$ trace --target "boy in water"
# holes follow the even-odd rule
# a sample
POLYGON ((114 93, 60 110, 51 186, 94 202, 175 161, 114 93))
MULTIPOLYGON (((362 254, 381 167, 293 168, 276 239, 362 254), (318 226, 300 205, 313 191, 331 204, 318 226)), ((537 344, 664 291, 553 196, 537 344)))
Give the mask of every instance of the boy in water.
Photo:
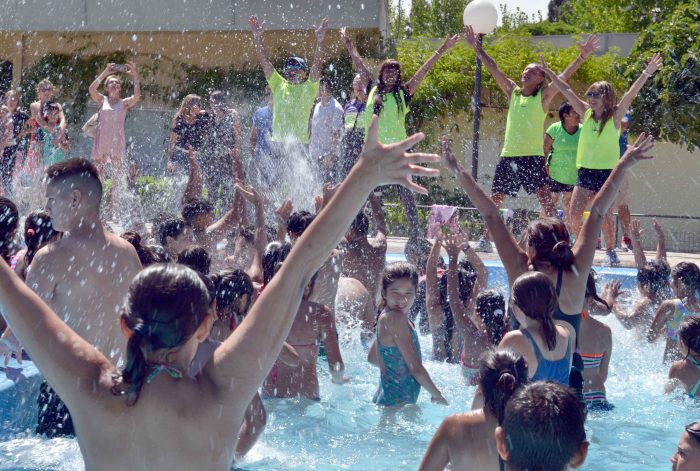
POLYGON ((700 422, 696 421, 686 426, 684 432, 681 437, 676 451, 671 458, 672 466, 672 471, 688 471, 700 469, 700 422))
POLYGON ((522 387, 508 402, 502 425, 496 428, 496 448, 508 471, 522 471, 533 469, 544 471, 561 471, 578 468, 584 463, 588 449, 584 426, 586 415, 585 409, 572 389, 555 382, 540 381, 522 387))

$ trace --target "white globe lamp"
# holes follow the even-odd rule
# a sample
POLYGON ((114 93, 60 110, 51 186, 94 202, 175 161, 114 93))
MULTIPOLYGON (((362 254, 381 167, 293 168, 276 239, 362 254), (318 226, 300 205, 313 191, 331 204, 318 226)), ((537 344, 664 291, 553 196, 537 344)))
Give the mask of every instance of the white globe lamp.
POLYGON ((465 26, 471 26, 476 34, 487 34, 493 31, 496 27, 498 16, 498 12, 496 6, 489 0, 474 0, 465 7, 463 15, 463 22, 465 26))

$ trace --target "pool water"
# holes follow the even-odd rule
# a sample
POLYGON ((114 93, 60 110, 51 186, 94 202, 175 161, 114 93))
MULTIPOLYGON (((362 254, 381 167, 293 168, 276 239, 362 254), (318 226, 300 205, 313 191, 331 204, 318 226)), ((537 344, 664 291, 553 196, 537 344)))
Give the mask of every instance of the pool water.
MULTIPOLYGON (((399 412, 389 412, 370 403, 378 383, 379 371, 366 362, 366 350, 361 346, 357 330, 339 325, 343 357, 351 382, 342 386, 332 385, 325 361, 319 361, 319 372, 321 401, 317 403, 303 400, 265 400, 268 413, 268 425, 259 442, 244 459, 237 463, 234 469, 259 470, 416 470, 432 436, 445 416, 469 409, 475 388, 465 386, 458 366, 428 361, 425 367, 450 403, 448 407, 431 404, 429 395, 423 390, 416 406, 408 407, 399 412)), ((599 318, 613 328, 614 346, 607 385, 608 400, 616 406, 612 412, 593 412, 588 415, 587 434, 591 444, 584 470, 670 470, 669 458, 675 450, 683 425, 697 419, 700 411, 696 402, 679 393, 665 397, 662 392, 667 370, 661 363, 663 347, 661 343, 650 345, 635 332, 624 330, 613 316, 599 318)), ((74 470, 83 468, 76 440, 66 439, 45 440, 27 432, 20 432, 5 417, 4 432, 0 448, 0 470, 74 470)), ((613 278, 622 280, 624 288, 634 290, 636 270, 628 269, 599 269, 600 284, 613 278)), ((487 263, 490 275, 489 287, 504 287, 506 282, 504 269, 495 263, 487 263)), ((431 341, 427 336, 420 336, 423 358, 429 358, 431 341)))

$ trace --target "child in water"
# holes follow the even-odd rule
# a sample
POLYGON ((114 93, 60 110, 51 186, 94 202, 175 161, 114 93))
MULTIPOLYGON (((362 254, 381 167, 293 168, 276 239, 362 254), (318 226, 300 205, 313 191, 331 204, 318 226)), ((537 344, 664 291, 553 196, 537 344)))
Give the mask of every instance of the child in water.
POLYGON ((665 390, 667 394, 680 387, 684 388, 689 397, 693 398, 697 398, 700 387, 700 317, 690 317, 681 324, 678 335, 679 338, 678 343, 679 349, 683 358, 673 363, 669 371, 669 380, 666 385, 665 390))
POLYGON ((551 380, 568 386, 573 350, 573 336, 568 329, 554 323, 553 315, 558 304, 556 291, 548 277, 541 272, 528 272, 517 278, 512 287, 510 311, 522 328, 506 333, 498 348, 507 348, 523 355, 529 366, 529 376, 532 381, 551 380))
POLYGON ((677 298, 665 301, 661 304, 647 334, 648 342, 654 342, 665 330, 666 338, 666 343, 663 362, 667 364, 681 358, 680 352, 677 345, 678 337, 678 330, 684 318, 700 315, 700 270, 697 265, 689 262, 680 262, 672 269, 672 289, 677 298))
POLYGON ((374 403, 386 406, 398 406, 416 403, 422 385, 431 395, 431 401, 447 405, 447 401, 435 385, 423 365, 418 337, 414 326, 407 317, 415 300, 419 274, 413 265, 403 262, 396 262, 387 266, 383 272, 381 290, 383 308, 377 320, 376 329, 376 338, 369 351, 368 362, 380 368, 381 374, 379 387, 373 399, 374 403))

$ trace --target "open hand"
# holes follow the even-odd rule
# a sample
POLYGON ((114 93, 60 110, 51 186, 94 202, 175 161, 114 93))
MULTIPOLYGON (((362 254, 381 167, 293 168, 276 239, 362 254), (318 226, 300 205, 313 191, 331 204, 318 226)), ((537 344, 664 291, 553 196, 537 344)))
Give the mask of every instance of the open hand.
POLYGON ((351 39, 347 33, 347 31, 346 27, 342 27, 340 30, 340 36, 342 41, 347 45, 351 43, 351 39))
POLYGON ((318 27, 315 31, 316 37, 318 42, 322 42, 328 29, 328 19, 324 18, 321 22, 318 27))
POLYGON ((597 35, 589 35, 586 41, 582 41, 577 43, 580 51, 580 55, 585 59, 589 56, 599 48, 599 41, 597 35))
POLYGON ((450 258, 457 258, 462 250, 466 242, 466 238, 462 233, 453 231, 445 237, 444 246, 447 253, 450 258))
POLYGON ((290 216, 294 210, 292 200, 288 199, 283 201, 281 205, 275 212, 279 224, 280 223, 286 225, 290 216))
POLYGON ((478 46, 479 42, 478 36, 470 25, 465 25, 462 36, 467 43, 470 47, 476 50, 478 46))
POLYGON ((653 156, 649 154, 654 146, 653 137, 649 134, 641 133, 633 145, 627 147, 627 149, 621 158, 619 164, 631 167, 643 160, 649 160, 653 158, 653 156))
POLYGON ((540 63, 541 67, 544 73, 549 77, 556 76, 556 73, 549 68, 543 56, 541 54, 539 55, 540 63))
POLYGON ((655 53, 649 61, 645 70, 649 75, 654 74, 657 70, 661 68, 662 64, 662 57, 660 53, 655 53))
POLYGON ((462 165, 457 161, 453 153, 452 153, 448 136, 443 136, 440 141, 441 143, 443 163, 446 167, 449 170, 455 174, 457 174, 464 170, 462 165))
POLYGON ((454 47, 459 41, 462 37, 461 33, 453 36, 448 36, 445 40, 441 48, 444 52, 454 47))
POLYGON ((652 219, 653 228, 656 234, 659 239, 664 239, 665 237, 665 233, 662 226, 659 223, 656 218, 652 219))
POLYGON ((264 20, 261 24, 258 19, 256 15, 252 15, 249 19, 249 23, 251 30, 254 35, 258 37, 262 35, 264 31, 265 21, 264 20))
POLYGON ((389 184, 399 184, 410 190, 424 194, 428 193, 427 189, 413 182, 412 176, 420 176, 435 177, 439 175, 439 170, 420 166, 420 163, 436 162, 440 160, 439 155, 424 153, 409 153, 408 151, 424 139, 424 133, 417 133, 400 142, 388 145, 384 145, 378 141, 378 117, 375 115, 369 128, 367 141, 360 155, 358 164, 366 174, 373 187, 389 184))
POLYGON ((641 222, 639 219, 635 219, 631 221, 630 225, 630 229, 633 241, 637 241, 641 240, 641 238, 644 232, 642 228, 641 227, 641 222))

